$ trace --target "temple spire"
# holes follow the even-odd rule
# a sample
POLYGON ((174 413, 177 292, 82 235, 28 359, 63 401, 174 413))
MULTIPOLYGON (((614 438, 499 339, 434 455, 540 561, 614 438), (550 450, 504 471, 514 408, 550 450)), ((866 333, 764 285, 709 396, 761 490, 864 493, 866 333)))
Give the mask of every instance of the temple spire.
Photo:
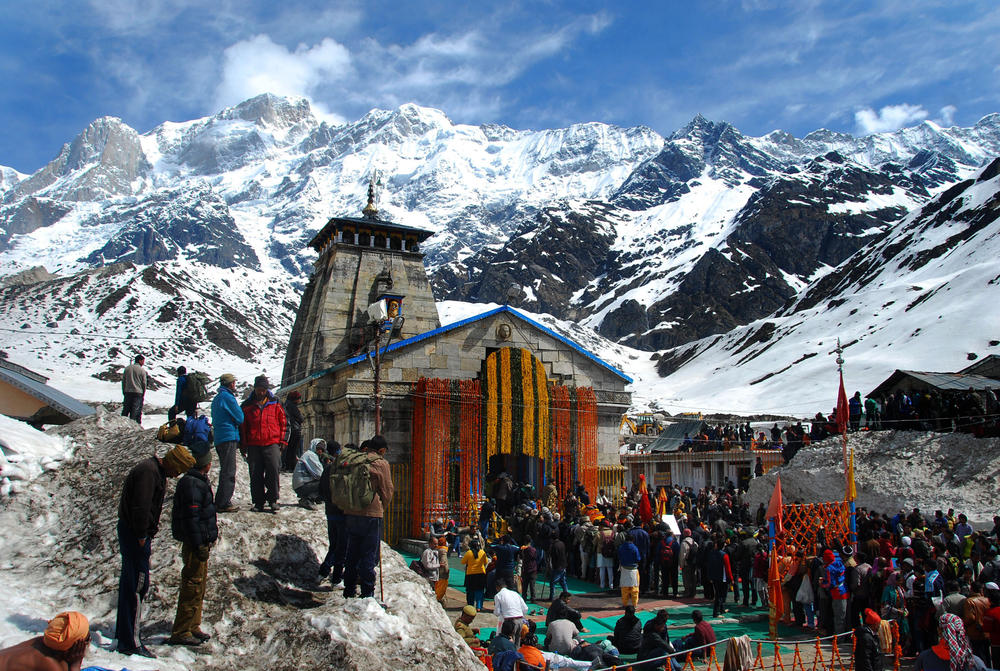
POLYGON ((368 186, 368 199, 367 204, 362 211, 363 215, 366 219, 375 220, 378 218, 378 210, 375 204, 375 190, 377 175, 377 171, 373 171, 368 186))

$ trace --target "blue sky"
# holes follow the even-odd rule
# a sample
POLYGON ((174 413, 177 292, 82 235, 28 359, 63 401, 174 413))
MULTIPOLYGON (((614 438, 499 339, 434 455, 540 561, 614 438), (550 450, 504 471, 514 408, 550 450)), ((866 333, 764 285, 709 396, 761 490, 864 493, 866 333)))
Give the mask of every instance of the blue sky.
POLYGON ((779 127, 800 136, 821 127, 858 134, 888 130, 930 119, 944 124, 971 125, 987 113, 1000 111, 1000 3, 953 0, 933 2, 883 0, 829 2, 761 0, 698 2, 443 2, 195 0, 37 0, 8 5, 0 29, 0 163, 28 173, 38 169, 96 117, 112 114, 143 133, 164 120, 181 121, 203 116, 265 91, 306 96, 331 120, 352 121, 374 107, 391 108, 408 101, 441 109, 456 123, 500 122, 516 128, 558 127, 577 122, 600 121, 626 126, 644 124, 667 136, 699 112, 713 120, 727 120, 746 134, 759 135, 779 127))

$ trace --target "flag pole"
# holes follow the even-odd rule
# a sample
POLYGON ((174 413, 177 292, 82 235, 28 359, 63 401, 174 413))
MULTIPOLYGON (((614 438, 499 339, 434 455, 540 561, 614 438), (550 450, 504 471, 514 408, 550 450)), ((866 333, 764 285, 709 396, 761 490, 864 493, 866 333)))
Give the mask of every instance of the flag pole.
POLYGON ((836 360, 840 381, 840 388, 838 398, 838 413, 843 413, 846 409, 848 412, 848 417, 838 417, 838 424, 845 428, 841 431, 843 459, 845 479, 845 492, 850 489, 848 470, 847 433, 847 427, 849 423, 849 409, 846 407, 841 408, 840 395, 845 395, 843 377, 843 369, 844 359, 842 355, 844 351, 838 336, 836 350, 837 356, 836 360))

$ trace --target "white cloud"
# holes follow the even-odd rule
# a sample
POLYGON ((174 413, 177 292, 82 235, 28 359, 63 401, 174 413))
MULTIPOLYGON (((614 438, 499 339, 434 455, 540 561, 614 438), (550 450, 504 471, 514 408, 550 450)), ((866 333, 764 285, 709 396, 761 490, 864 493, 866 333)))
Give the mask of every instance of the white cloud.
POLYGON ((321 84, 349 77, 352 71, 351 55, 346 48, 331 38, 326 38, 319 43, 310 47, 301 43, 293 52, 274 42, 266 35, 258 35, 236 43, 225 49, 223 57, 222 77, 215 91, 215 102, 217 107, 229 106, 263 93, 271 93, 282 96, 300 96, 311 98, 313 93, 321 84))
POLYGON ((953 105, 946 105, 939 110, 939 124, 945 127, 953 126, 954 121, 954 116, 957 111, 957 107, 953 105))
POLYGON ((864 135, 894 131, 905 126, 924 120, 928 117, 927 111, 922 106, 904 103, 897 105, 891 105, 883 107, 877 112, 871 108, 863 108, 855 112, 855 119, 858 133, 864 135))

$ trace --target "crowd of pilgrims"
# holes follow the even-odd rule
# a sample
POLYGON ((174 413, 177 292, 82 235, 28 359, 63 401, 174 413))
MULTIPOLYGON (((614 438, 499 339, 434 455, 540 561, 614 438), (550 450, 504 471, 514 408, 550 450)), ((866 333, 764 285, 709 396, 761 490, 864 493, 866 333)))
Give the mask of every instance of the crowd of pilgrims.
MULTIPOLYGON (((847 431, 852 431, 908 430, 969 433, 979 437, 1000 436, 1000 397, 995 389, 948 390, 896 391, 883 396, 873 396, 863 399, 859 391, 848 399, 847 431)), ((770 428, 754 428, 748 423, 702 423, 693 436, 686 432, 680 450, 693 452, 729 450, 780 449, 786 462, 791 460, 799 450, 806 446, 839 433, 837 411, 835 407, 828 416, 819 411, 810 423, 785 423, 780 427, 776 421, 770 428)))
MULTIPOLYGON (((452 522, 435 521, 431 533, 447 539, 448 554, 459 553, 466 568, 467 603, 478 611, 498 583, 517 589, 526 602, 552 598, 567 590, 567 574, 615 593, 621 590, 623 608, 636 609, 641 598, 703 598, 712 602, 713 617, 727 611, 727 602, 767 606, 769 557, 764 505, 752 512, 731 483, 720 488, 661 487, 643 494, 637 485, 620 493, 618 505, 602 489, 594 499, 579 483, 563 498, 550 482, 536 501, 531 486, 515 483, 503 473, 492 484, 493 496, 482 505, 478 527, 464 537, 452 522), (632 570, 638 572, 636 589, 623 577, 632 570), (678 534, 664 520, 665 513, 675 516, 678 534)), ((883 621, 883 636, 893 621, 897 623, 904 655, 918 655, 939 645, 939 618, 950 613, 961 619, 971 650, 988 665, 1000 663, 1000 516, 989 529, 974 529, 964 514, 953 511, 877 513, 859 507, 856 518, 857 548, 824 538, 820 528, 815 547, 788 547, 778 563, 786 624, 820 635, 847 632, 874 619, 883 621)))

